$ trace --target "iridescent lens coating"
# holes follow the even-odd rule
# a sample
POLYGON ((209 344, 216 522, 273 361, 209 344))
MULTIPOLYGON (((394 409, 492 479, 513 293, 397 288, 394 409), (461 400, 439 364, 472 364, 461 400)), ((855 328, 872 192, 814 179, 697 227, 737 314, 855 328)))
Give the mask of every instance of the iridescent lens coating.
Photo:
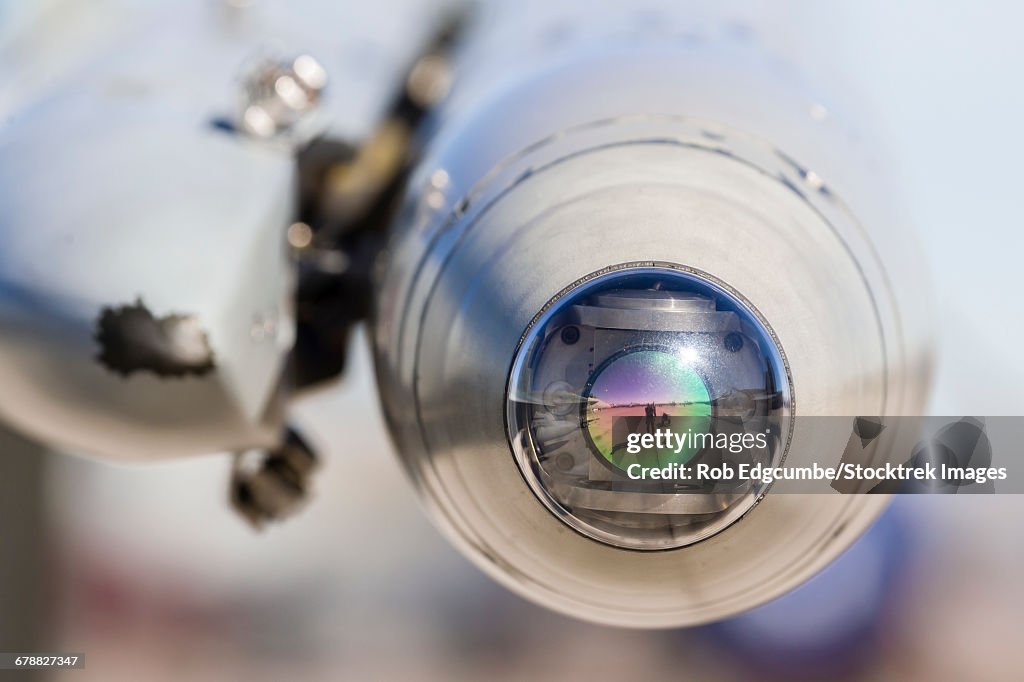
POLYGON ((628 452, 629 434, 656 434, 658 430, 674 432, 682 430, 702 433, 707 431, 711 422, 711 397, 706 382, 692 366, 693 355, 684 349, 677 351, 662 349, 637 349, 617 355, 596 370, 587 387, 584 418, 590 442, 600 455, 615 468, 625 472, 631 464, 639 464, 645 468, 687 463, 696 453, 698 449, 688 444, 671 443, 661 447, 646 447, 635 453, 628 452))

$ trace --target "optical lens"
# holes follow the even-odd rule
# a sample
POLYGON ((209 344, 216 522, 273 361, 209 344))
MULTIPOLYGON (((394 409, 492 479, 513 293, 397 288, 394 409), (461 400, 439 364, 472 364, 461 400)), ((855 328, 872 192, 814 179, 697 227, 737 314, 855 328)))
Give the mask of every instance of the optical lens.
POLYGON ((565 523, 594 539, 620 547, 655 550, 685 546, 721 531, 749 510, 764 492, 764 484, 735 477, 702 478, 693 474, 701 469, 732 470, 744 465, 781 462, 790 427, 790 383, 783 357, 767 324, 742 297, 703 275, 673 267, 628 266, 595 275, 552 300, 525 333, 511 370, 506 407, 510 444, 522 475, 543 504, 565 523), (761 442, 761 446, 729 445, 761 442))
POLYGON ((690 444, 680 447, 668 442, 662 447, 645 448, 638 454, 629 453, 627 447, 628 434, 651 434, 652 438, 658 430, 671 429, 684 421, 688 431, 704 433, 710 425, 711 397, 706 383, 688 361, 685 354, 653 349, 644 349, 625 353, 613 358, 595 373, 586 395, 586 422, 591 444, 609 464, 621 471, 627 471, 630 465, 637 464, 645 468, 687 463, 698 450, 690 444))

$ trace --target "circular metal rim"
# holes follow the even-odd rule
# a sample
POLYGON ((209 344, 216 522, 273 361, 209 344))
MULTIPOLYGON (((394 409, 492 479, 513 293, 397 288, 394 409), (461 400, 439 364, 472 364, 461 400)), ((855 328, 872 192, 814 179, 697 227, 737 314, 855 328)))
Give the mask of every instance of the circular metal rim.
MULTIPOLYGON (((409 459, 408 464, 428 506, 446 535, 478 566, 496 580, 522 596, 560 612, 594 622, 635 627, 661 627, 697 624, 732 614, 779 595, 783 589, 792 588, 798 576, 810 576, 835 556, 832 552, 820 557, 820 548, 806 548, 793 558, 794 566, 785 571, 770 574, 770 584, 752 585, 723 597, 731 605, 723 607, 701 604, 628 610, 629 616, 621 609, 577 595, 570 597, 558 588, 531 575, 517 570, 494 553, 495 548, 482 544, 483 538, 469 532, 459 520, 459 510, 448 497, 444 486, 437 486, 439 474, 432 463, 409 459)), ((552 140, 567 140, 577 135, 586 138, 613 123, 629 126, 639 121, 667 126, 693 127, 695 120, 672 116, 643 116, 604 120, 568 130, 516 154, 497 166, 461 200, 455 203, 443 229, 429 237, 432 249, 441 235, 458 234, 450 240, 457 245, 461 240, 464 226, 474 226, 500 197, 524 180, 555 164, 525 167, 531 152, 558 146, 552 140)), ((876 266, 877 253, 869 247, 866 257, 862 248, 849 247, 848 239, 857 244, 866 237, 859 225, 833 193, 826 202, 820 194, 805 195, 795 189, 800 184, 789 158, 760 139, 730 131, 729 140, 735 134, 748 145, 763 146, 763 155, 731 154, 762 175, 781 178, 783 183, 793 189, 828 226, 854 261, 859 263, 858 254, 876 266)), ((853 500, 836 500, 836 504, 828 505, 828 523, 820 535, 829 546, 838 543, 845 547, 878 514, 882 500, 878 498, 855 505, 853 500)), ((871 293, 878 284, 874 267, 867 273, 859 266, 874 312, 881 339, 883 359, 883 376, 889 377, 889 364, 886 359, 893 334, 899 342, 899 323, 879 310, 880 301, 889 301, 886 296, 871 293)), ((654 139, 647 132, 639 136, 613 136, 613 140, 622 144, 666 142, 713 152, 722 150, 708 147, 706 142, 668 132, 664 136, 654 139)), ((426 280, 433 282, 425 287, 430 293, 421 295, 414 303, 402 304, 406 309, 420 311, 415 317, 425 317, 426 302, 430 299, 443 266, 426 280)), ((772 504, 765 498, 768 509, 761 515, 788 523, 793 505, 772 504), (780 506, 791 510, 779 513, 780 506)), ((715 543, 730 543, 732 537, 741 537, 747 527, 758 527, 758 518, 751 514, 752 521, 729 534, 720 534, 708 540, 715 543)), ((670 263, 658 263, 643 256, 633 259, 633 265, 674 267, 679 270, 690 271, 686 266, 670 263)), ((418 381, 415 366, 408 380, 417 405, 416 414, 420 415, 418 381)), ((418 446, 426 448, 426 436, 421 426, 416 432, 418 446)), ((618 554, 640 554, 592 542, 618 554)), ((399 345, 409 330, 403 325, 397 336, 399 345)), ((787 449, 791 448, 798 438, 790 431, 787 449)), ((411 280, 422 284, 420 268, 416 266, 417 273, 411 280)), ((598 274, 618 268, 601 264, 598 274)), ((882 403, 887 404, 888 392, 885 386, 882 392, 882 403)), ((721 146, 724 135, 718 135, 716 146, 721 146)), ((565 525, 552 520, 553 524, 565 530, 565 525)), ((713 277, 706 278, 731 289, 713 277)), ((418 337, 415 343, 418 357, 420 342, 418 337)), ((586 536, 572 533, 577 541, 586 536)), ((517 479, 522 480, 517 466, 517 479)))

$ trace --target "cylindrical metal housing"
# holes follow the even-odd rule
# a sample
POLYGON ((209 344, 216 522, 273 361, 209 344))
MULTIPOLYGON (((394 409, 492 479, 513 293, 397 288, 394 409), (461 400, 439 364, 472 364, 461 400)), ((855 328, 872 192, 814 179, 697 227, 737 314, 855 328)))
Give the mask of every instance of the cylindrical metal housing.
MULTIPOLYGON (((929 354, 920 281, 910 236, 889 204, 880 176, 822 105, 745 46, 707 42, 642 45, 629 39, 568 52, 487 92, 478 46, 466 87, 439 118, 437 138, 413 182, 382 271, 375 341, 382 400, 402 460, 441 527, 470 558, 506 586, 550 608, 593 621, 643 627, 686 625, 714 620, 758 605, 801 583, 848 547, 886 502, 882 496, 767 495, 736 520, 701 541, 659 551, 638 551, 589 536, 560 518, 532 490, 515 458, 506 417, 510 377, 520 344, 543 313, 579 285, 612 271, 652 268, 696 274, 742 300, 761 317, 785 359, 792 415, 897 415, 921 413, 926 396, 929 354)), ((788 450, 840 452, 844 444, 795 423, 788 450)))

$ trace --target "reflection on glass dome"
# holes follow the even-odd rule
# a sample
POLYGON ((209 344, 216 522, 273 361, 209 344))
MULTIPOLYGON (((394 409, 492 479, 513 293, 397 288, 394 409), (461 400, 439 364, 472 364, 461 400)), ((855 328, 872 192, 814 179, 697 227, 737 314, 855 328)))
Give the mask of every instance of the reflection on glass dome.
POLYGON ((750 305, 709 278, 674 267, 625 268, 592 278, 556 299, 528 330, 514 363, 509 384, 508 419, 510 442, 523 474, 542 502, 573 528, 591 537, 618 546, 640 549, 667 549, 693 543, 727 527, 755 503, 764 490, 752 483, 710 483, 656 475, 700 462, 726 467, 745 462, 779 463, 788 437, 791 396, 785 361, 768 328, 750 305), (737 452, 714 444, 745 433, 771 434, 768 449, 737 452))

